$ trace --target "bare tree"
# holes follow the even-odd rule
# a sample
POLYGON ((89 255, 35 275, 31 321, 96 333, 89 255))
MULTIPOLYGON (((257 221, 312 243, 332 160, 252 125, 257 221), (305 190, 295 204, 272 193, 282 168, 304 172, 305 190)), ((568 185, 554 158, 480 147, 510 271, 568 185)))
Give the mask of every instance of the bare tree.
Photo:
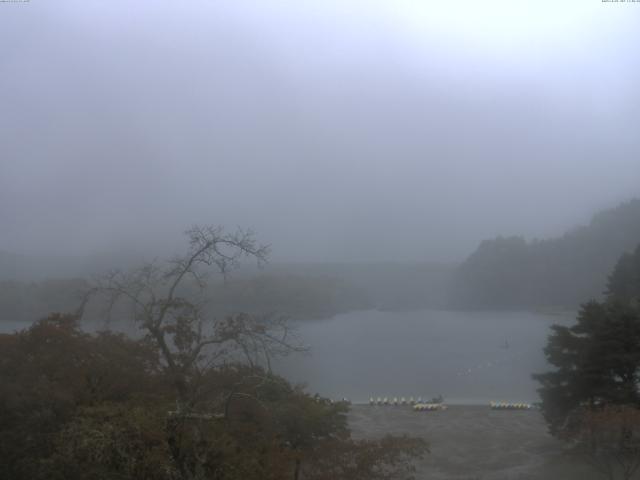
POLYGON ((240 229, 230 234, 218 226, 195 226, 187 231, 189 246, 185 254, 164 262, 150 262, 128 271, 115 271, 97 279, 87 294, 80 310, 81 315, 88 300, 100 296, 106 300, 106 310, 110 314, 116 306, 126 306, 132 319, 155 345, 176 389, 178 412, 189 413, 195 399, 199 379, 206 370, 226 362, 242 359, 252 366, 261 366, 271 371, 271 356, 302 350, 283 317, 270 315, 258 316, 240 313, 216 319, 207 311, 209 279, 213 272, 225 276, 238 267, 243 258, 250 258, 262 265, 267 259, 269 248, 256 242, 253 232, 240 229))

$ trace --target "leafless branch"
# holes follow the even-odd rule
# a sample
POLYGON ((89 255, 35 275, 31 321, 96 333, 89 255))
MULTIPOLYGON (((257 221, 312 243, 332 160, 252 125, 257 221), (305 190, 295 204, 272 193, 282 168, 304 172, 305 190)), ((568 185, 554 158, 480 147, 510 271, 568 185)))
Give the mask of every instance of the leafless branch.
POLYGON ((163 264, 156 260, 126 272, 113 271, 97 279, 87 293, 79 310, 79 315, 83 313, 89 298, 101 296, 108 312, 107 321, 117 305, 129 306, 132 320, 154 341, 168 371, 174 377, 178 393, 186 405, 190 394, 187 392, 190 379, 197 377, 203 369, 209 369, 222 365, 229 360, 238 361, 237 352, 241 351, 246 362, 252 366, 266 364, 266 369, 271 370, 271 356, 304 350, 296 344, 285 319, 273 316, 256 317, 246 314, 230 315, 219 320, 206 315, 208 279, 212 269, 225 276, 240 265, 242 258, 253 258, 260 266, 266 261, 270 248, 257 243, 251 230, 238 229, 229 234, 220 226, 195 226, 185 232, 188 239, 188 248, 186 254, 174 258, 163 264))

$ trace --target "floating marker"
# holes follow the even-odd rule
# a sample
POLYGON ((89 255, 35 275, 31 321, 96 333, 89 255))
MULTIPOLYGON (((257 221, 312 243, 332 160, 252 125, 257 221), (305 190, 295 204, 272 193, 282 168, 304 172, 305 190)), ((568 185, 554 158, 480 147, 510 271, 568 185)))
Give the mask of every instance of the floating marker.
POLYGON ((418 403, 413 406, 414 411, 442 411, 447 409, 447 406, 441 403, 418 403))
POLYGON ((490 401, 490 409, 501 410, 528 410, 532 408, 532 405, 528 403, 516 402, 518 403, 504 402, 498 402, 490 401))

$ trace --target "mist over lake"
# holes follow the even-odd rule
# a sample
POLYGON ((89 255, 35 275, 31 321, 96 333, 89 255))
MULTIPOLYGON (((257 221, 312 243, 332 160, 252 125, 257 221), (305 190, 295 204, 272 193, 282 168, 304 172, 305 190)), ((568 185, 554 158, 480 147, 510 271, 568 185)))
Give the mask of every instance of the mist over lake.
MULTIPOLYGON (((539 398, 531 374, 544 371, 548 368, 543 351, 552 323, 572 324, 576 317, 570 313, 555 315, 523 311, 449 311, 443 310, 387 311, 369 310, 340 314, 330 318, 291 322, 295 334, 309 350, 304 353, 294 353, 284 358, 276 358, 273 363, 274 371, 292 381, 306 384, 309 390, 334 399, 347 398, 357 403, 366 403, 370 397, 415 397, 429 398, 442 394, 448 403, 471 404, 485 404, 491 401, 536 402, 539 398)), ((22 322, 0 322, 4 334, 21 330, 29 325, 22 322)), ((83 328, 88 331, 102 330, 103 325, 85 324, 83 328)), ((138 329, 129 329, 134 334, 138 329)))
POLYGON ((0 480, 583 480, 640 478, 640 61, 640 0, 484 1, 387 0, 167 1, 0 0, 0 238, 0 480))
POLYGON ((275 370, 293 381, 306 382, 310 390, 335 399, 345 397, 355 402, 366 402, 371 397, 430 397, 442 394, 449 403, 485 404, 491 400, 516 401, 537 401, 536 385, 529 375, 547 369, 543 350, 551 324, 573 322, 572 316, 547 315, 529 312, 486 312, 426 310, 406 312, 390 312, 373 310, 341 314, 329 319, 296 323, 297 333, 310 350, 307 354, 298 354, 276 362, 275 370))

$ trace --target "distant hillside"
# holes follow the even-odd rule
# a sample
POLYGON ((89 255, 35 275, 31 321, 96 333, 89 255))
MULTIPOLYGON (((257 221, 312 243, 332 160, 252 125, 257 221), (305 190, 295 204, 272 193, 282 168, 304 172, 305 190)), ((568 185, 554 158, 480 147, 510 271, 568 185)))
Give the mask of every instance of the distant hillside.
POLYGON ((0 282, 5 281, 37 282, 49 279, 64 279, 93 276, 114 269, 123 269, 139 263, 141 255, 128 252, 124 253, 96 254, 84 256, 23 255, 8 252, 0 251, 0 282))
POLYGON ((88 287, 83 279, 49 279, 38 282, 0 281, 0 321, 23 322, 32 322, 44 317, 53 312, 74 312, 80 304, 81 294, 88 287))
POLYGON ((594 215, 589 225, 577 228, 558 238, 529 242, 520 237, 500 237, 482 242, 478 248, 455 272, 451 288, 451 304, 456 307, 469 308, 520 308, 543 307, 574 307, 591 298, 600 298, 605 289, 607 276, 623 253, 633 250, 640 242, 640 199, 634 199, 615 208, 594 215))
MULTIPOLYGON (((215 281, 210 285, 209 295, 212 299, 206 310, 209 315, 220 316, 241 311, 256 314, 275 313, 298 319, 330 317, 338 313, 371 308, 369 300, 364 293, 341 280, 336 278, 286 275, 257 275, 259 276, 233 278, 227 282, 215 281)), ((84 279, 77 279, 50 279, 37 282, 0 281, 0 321, 31 322, 44 317, 52 312, 74 312, 80 304, 81 294, 89 285, 84 279)), ((85 320, 92 321, 104 320, 105 305, 94 304, 85 313, 85 320)), ((118 315, 130 313, 117 311, 118 315)))
POLYGON ((456 265, 431 262, 379 262, 377 263, 319 263, 270 265, 267 269, 276 274, 289 274, 301 276, 328 277, 339 279, 346 285, 361 292, 367 299, 370 307, 383 310, 417 310, 425 308, 443 308, 447 307, 448 289, 456 265))
MULTIPOLYGON (((382 263, 376 264, 269 264, 262 270, 247 266, 232 274, 225 283, 216 278, 211 282, 209 313, 220 315, 240 311, 255 313, 277 313, 298 319, 323 318, 350 311, 371 309, 404 310, 427 308, 442 308, 446 305, 447 289, 454 267, 447 265, 422 263, 408 264, 382 263)), ((73 268, 50 264, 41 266, 41 270, 36 269, 37 262, 27 257, 5 256, 14 261, 13 267, 4 269, 5 281, 0 274, 0 321, 33 321, 53 311, 74 311, 78 306, 79 292, 87 287, 86 278, 90 277, 91 270, 96 269, 95 264, 73 258, 73 268), (61 272, 69 276, 43 278, 43 272, 61 272), (70 277, 69 272, 82 274, 76 278, 70 277), (82 270, 82 265, 90 265, 90 269, 82 270)), ((90 320, 102 313, 99 308, 94 312, 85 312, 90 320)))

